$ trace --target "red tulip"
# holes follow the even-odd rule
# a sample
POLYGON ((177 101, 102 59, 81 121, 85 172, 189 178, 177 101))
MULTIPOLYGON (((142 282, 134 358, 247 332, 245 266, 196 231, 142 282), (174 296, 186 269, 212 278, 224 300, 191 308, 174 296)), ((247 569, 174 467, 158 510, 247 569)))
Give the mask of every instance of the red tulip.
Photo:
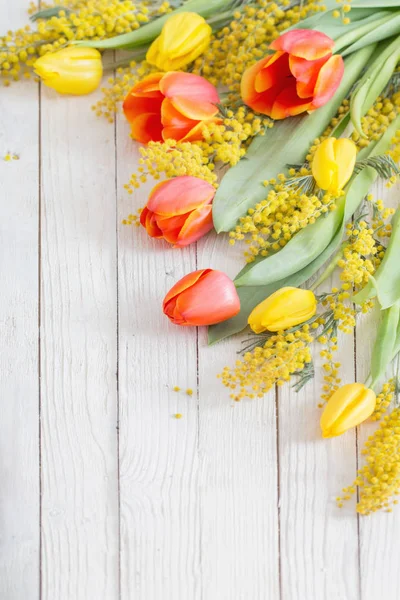
POLYGON ((155 185, 146 205, 141 214, 140 221, 151 237, 164 239, 176 247, 182 247, 196 241, 211 230, 213 226, 212 213, 212 203, 215 193, 215 188, 210 184, 199 178, 191 176, 180 176, 155 185))
POLYGON ((132 137, 139 142, 160 141, 171 139, 179 141, 197 141, 203 139, 202 132, 202 126, 204 122, 220 122, 216 117, 219 110, 216 104, 220 101, 216 88, 204 78, 195 74, 179 72, 151 74, 133 87, 124 100, 123 107, 125 115, 131 126, 132 137))
POLYGON ((173 286, 165 298, 163 304, 163 311, 173 323, 178 325, 193 326, 212 325, 226 320, 238 314, 240 310, 240 301, 235 287, 231 279, 222 272, 210 269, 206 269, 193 272, 185 276, 173 286))
POLYGON ((276 39, 270 47, 277 52, 267 56, 245 71, 241 83, 241 92, 243 101, 254 110, 275 119, 283 119, 289 116, 294 116, 306 111, 312 111, 325 104, 332 98, 340 83, 344 72, 344 64, 341 55, 332 55, 334 41, 326 35, 318 31, 297 29, 288 32, 276 39))

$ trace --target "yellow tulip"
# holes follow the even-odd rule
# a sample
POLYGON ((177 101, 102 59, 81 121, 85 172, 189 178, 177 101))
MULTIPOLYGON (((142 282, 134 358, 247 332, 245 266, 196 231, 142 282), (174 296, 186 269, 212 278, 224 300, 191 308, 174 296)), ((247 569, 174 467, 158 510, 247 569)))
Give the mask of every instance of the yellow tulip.
POLYGON ((253 310, 248 319, 248 323, 253 331, 258 334, 266 330, 274 332, 290 328, 299 324, 303 323, 315 315, 317 308, 317 301, 312 291, 291 287, 284 287, 274 293, 261 303, 253 310))
POLYGON ((178 70, 192 62, 204 52, 209 45, 212 31, 211 27, 207 24, 203 17, 194 12, 181 12, 170 17, 166 22, 159 36, 154 41, 147 52, 146 59, 150 64, 154 65, 159 69, 163 71, 169 71, 178 70))
POLYGON ((312 173, 316 182, 320 189, 336 194, 341 191, 349 180, 353 172, 356 160, 357 149, 355 143, 351 140, 346 138, 338 139, 332 137, 326 139, 318 146, 313 159, 312 166, 312 173))
POLYGON ((99 86, 103 73, 101 55, 96 49, 83 47, 68 47, 56 52, 46 54, 39 58, 34 64, 34 69, 36 73, 42 80, 44 84, 62 94, 83 95, 91 93, 99 86))
POLYGON ((374 411, 376 404, 376 396, 373 390, 368 388, 363 384, 357 383, 352 384, 347 384, 336 390, 329 400, 323 412, 320 423, 322 432, 324 438, 334 437, 340 435, 349 429, 355 427, 367 419, 374 411))

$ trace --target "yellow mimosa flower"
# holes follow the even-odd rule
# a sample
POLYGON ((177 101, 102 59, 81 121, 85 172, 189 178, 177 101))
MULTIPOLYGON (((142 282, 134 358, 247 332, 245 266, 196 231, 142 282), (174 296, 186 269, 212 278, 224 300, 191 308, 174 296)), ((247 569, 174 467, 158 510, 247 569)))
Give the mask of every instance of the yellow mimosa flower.
POLYGON ((356 160, 357 148, 355 144, 352 140, 346 138, 338 139, 332 137, 326 139, 318 146, 313 159, 312 166, 312 173, 317 184, 321 189, 336 194, 341 191, 349 180, 353 172, 356 160))
POLYGON ((71 46, 53 53, 46 54, 39 58, 34 64, 35 73, 40 77, 44 84, 62 94, 83 95, 91 93, 99 86, 103 73, 101 55, 95 48, 77 47, 71 46))
POLYGON ((355 383, 351 384, 347 384, 336 390, 329 400, 323 412, 320 423, 323 437, 326 438, 338 436, 342 434, 349 429, 357 426, 371 416, 374 411, 376 403, 376 395, 373 390, 360 383, 355 383))
POLYGON ((256 307, 249 316, 248 323, 253 331, 258 334, 266 330, 274 332, 287 329, 305 322, 316 314, 317 306, 317 301, 312 291, 291 287, 284 287, 274 293, 256 307))
POLYGON ((212 30, 203 17, 194 12, 181 12, 170 17, 166 22, 161 33, 154 41, 147 52, 146 59, 150 64, 154 65, 159 69, 163 71, 171 71, 178 70, 192 62, 202 54, 206 49, 210 42, 212 30))

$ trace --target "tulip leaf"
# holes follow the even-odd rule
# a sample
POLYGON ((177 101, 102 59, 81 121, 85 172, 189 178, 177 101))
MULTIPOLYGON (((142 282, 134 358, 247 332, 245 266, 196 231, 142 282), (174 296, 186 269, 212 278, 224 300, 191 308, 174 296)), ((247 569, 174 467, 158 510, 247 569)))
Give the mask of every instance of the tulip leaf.
POLYGON ((345 64, 345 72, 341 84, 332 100, 311 114, 297 117, 292 117, 275 123, 274 127, 266 132, 265 136, 257 136, 251 144, 244 158, 234 167, 229 170, 224 177, 213 201, 213 211, 214 227, 218 233, 231 230, 236 224, 239 218, 247 213, 248 209, 252 207, 267 196, 267 189, 262 182, 271 178, 282 172, 287 173, 286 164, 302 164, 315 138, 322 134, 337 111, 343 100, 348 94, 374 51, 375 46, 366 48, 346 59, 345 64))
POLYGON ((392 12, 387 16, 377 21, 371 30, 362 34, 354 43, 349 46, 341 53, 345 56, 362 48, 370 44, 384 40, 392 36, 400 34, 400 12, 392 12))
POLYGON ((30 20, 34 22, 40 19, 49 19, 55 16, 59 16, 60 11, 64 11, 67 16, 72 12, 71 9, 58 5, 56 6, 53 6, 49 8, 43 9, 36 12, 30 16, 30 20))
POLYGON ((284 279, 265 286, 243 287, 237 289, 241 304, 241 309, 238 315, 228 320, 216 325, 209 327, 208 338, 209 344, 211 345, 223 339, 240 332, 246 328, 248 317, 252 310, 262 301, 274 292, 282 287, 289 286, 298 287, 308 280, 316 273, 335 251, 340 244, 342 237, 342 232, 340 229, 326 249, 321 253, 319 257, 302 270, 284 279))
POLYGON ((233 5, 232 0, 187 0, 183 5, 168 14, 158 17, 143 25, 139 29, 123 34, 103 40, 84 40, 73 43, 87 47, 93 47, 100 50, 121 49, 129 50, 148 45, 160 34, 163 27, 167 20, 174 14, 181 12, 195 12, 202 16, 206 19, 225 10, 230 9, 233 5))
POLYGON ((361 119, 372 106, 380 93, 384 90, 395 70, 400 56, 400 37, 398 37, 390 43, 387 42, 379 44, 376 57, 361 79, 356 88, 352 94, 350 104, 350 111, 351 119, 355 128, 362 136, 366 137, 362 130, 361 119))
MULTIPOLYGON (((319 219, 314 223, 301 230, 278 252, 263 259, 256 263, 251 263, 244 274, 240 273, 235 281, 237 286, 247 286, 264 285, 295 273, 303 268, 318 256, 329 243, 341 222, 346 221, 356 210, 363 196, 367 194, 369 188, 378 175, 372 167, 366 167, 359 173, 354 175, 345 189, 345 196, 339 199, 336 210, 319 219)), ((380 140, 360 152, 358 156, 360 160, 378 155, 386 151, 400 123, 400 117, 397 117, 388 128, 380 140)))
POLYGON ((371 382, 370 387, 374 388, 377 384, 384 374, 388 366, 395 356, 396 340, 400 317, 400 304, 396 303, 391 307, 383 311, 377 333, 377 337, 374 344, 371 359, 371 368, 370 372, 371 382))
POLYGON ((365 287, 357 294, 353 297, 353 301, 358 304, 362 304, 367 300, 376 296, 382 309, 387 309, 400 300, 400 271, 398 267, 400 248, 400 208, 398 208, 392 220, 392 230, 388 245, 384 257, 375 274, 370 279, 365 287))
MULTIPOLYGON (((278 272, 279 279, 263 285, 239 287, 238 292, 241 303, 241 309, 238 315, 222 323, 209 327, 209 344, 213 344, 223 339, 240 332, 247 326, 247 320, 250 313, 259 303, 275 291, 284 286, 299 286, 312 277, 334 253, 342 242, 346 221, 351 217, 361 202, 377 175, 371 167, 365 169, 355 176, 348 186, 348 191, 341 204, 336 210, 325 218, 321 217, 315 224, 307 226, 303 231, 308 231, 311 238, 313 234, 313 227, 320 221, 324 221, 335 213, 341 213, 342 217, 340 225, 332 237, 328 240, 328 244, 322 243, 322 238, 320 239, 321 247, 321 252, 303 268, 299 269, 284 277, 278 272)), ((400 125, 400 116, 391 125, 379 141, 372 143, 359 154, 360 159, 382 153, 390 147, 392 138, 396 130, 400 125)), ((292 246, 294 254, 287 259, 289 263, 296 258, 297 249, 292 246)), ((241 273, 249 272, 254 262, 244 268, 241 273)), ((291 244, 299 234, 297 234, 287 245, 291 244)), ((264 262, 276 255, 265 258, 264 262)))

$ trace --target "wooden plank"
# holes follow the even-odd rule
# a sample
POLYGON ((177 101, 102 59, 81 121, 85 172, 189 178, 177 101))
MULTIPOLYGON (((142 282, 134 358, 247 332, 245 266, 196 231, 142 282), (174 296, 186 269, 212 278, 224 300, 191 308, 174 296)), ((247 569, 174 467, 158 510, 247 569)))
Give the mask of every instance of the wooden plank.
MULTIPOLYGON (((279 389, 279 438, 281 543, 282 600, 344 600, 358 598, 359 579, 358 556, 358 532, 354 501, 341 511, 337 508, 335 500, 346 483, 353 480, 356 469, 356 440, 354 430, 338 438, 323 441, 319 424, 322 410, 318 407, 322 390, 324 359, 319 355, 322 345, 314 344, 315 379, 297 393, 287 385, 279 389)), ((354 382, 354 339, 352 335, 339 332, 337 360, 342 365, 340 371, 343 382, 354 382)), ((319 288, 318 292, 327 292, 340 285, 337 274, 319 288)))
MULTIPOLYGON (((400 512, 399 507, 394 507, 393 513, 380 512, 367 516, 360 516, 360 557, 361 579, 361 600, 374 600, 379 597, 388 600, 397 600, 400 596, 400 575, 398 567, 398 541, 400 537, 400 512)), ((360 320, 357 330, 357 380, 363 382, 369 373, 371 352, 375 339, 377 326, 379 319, 379 312, 376 310, 360 320)), ((388 190, 383 182, 379 182, 376 187, 375 198, 382 198, 387 206, 397 207, 400 185, 388 190)), ((359 429, 359 463, 361 467, 364 463, 365 459, 361 454, 365 442, 377 427, 377 423, 365 423, 359 429)), ((387 371, 387 379, 395 375, 393 366, 387 371)))
MULTIPOLYGON (((196 396, 186 396, 184 392, 188 387, 195 389, 197 380, 196 329, 173 326, 162 313, 162 301, 166 293, 179 278, 196 268, 195 248, 171 249, 165 242, 150 239, 143 229, 119 225, 119 346, 120 445, 121 543, 121 600, 196 600, 200 598, 200 546, 198 480, 198 414, 196 396), (180 386, 183 391, 179 393, 173 391, 173 386, 180 386), (179 421, 173 417, 177 412, 183 414, 179 421)), ((149 182, 132 197, 123 192, 123 187, 138 164, 138 146, 130 139, 128 123, 120 116, 117 137, 118 159, 119 221, 145 204, 148 192, 155 183, 149 182)))
MULTIPOLYGON (((4 599, 22 600, 39 598, 39 413, 38 340, 38 172, 38 87, 32 83, 18 83, 4 89, 0 80, 0 178, 2 190, 0 229, 0 273, 1 283, 0 306, 0 457, 1 500, 0 507, 0 595, 4 599), (4 162, 3 158, 8 152, 20 155, 19 161, 4 162)), ((26 4, 22 2, 0 3, 0 19, 2 30, 15 29, 27 22, 26 4)))
POLYGON ((118 598, 118 528, 117 368, 116 212, 114 128, 97 119, 90 108, 95 97, 63 97, 44 87, 42 93, 42 229, 41 233, 42 253, 41 368, 42 390, 42 576, 43 598, 85 600, 89 598, 112 600, 118 598))
MULTIPOLYGON (((230 399, 228 390, 215 379, 226 365, 234 365, 243 336, 239 336, 211 347, 207 347, 206 331, 201 329, 199 340, 199 408, 200 414, 199 435, 201 519, 201 561, 204 598, 238 600, 279 598, 279 567, 277 469, 277 428, 274 393, 268 394, 265 398, 237 403, 230 399)), ((198 242, 198 262, 200 268, 211 267, 224 271, 232 277, 243 260, 239 247, 235 252, 228 244, 227 237, 210 234, 206 239, 198 242)))

